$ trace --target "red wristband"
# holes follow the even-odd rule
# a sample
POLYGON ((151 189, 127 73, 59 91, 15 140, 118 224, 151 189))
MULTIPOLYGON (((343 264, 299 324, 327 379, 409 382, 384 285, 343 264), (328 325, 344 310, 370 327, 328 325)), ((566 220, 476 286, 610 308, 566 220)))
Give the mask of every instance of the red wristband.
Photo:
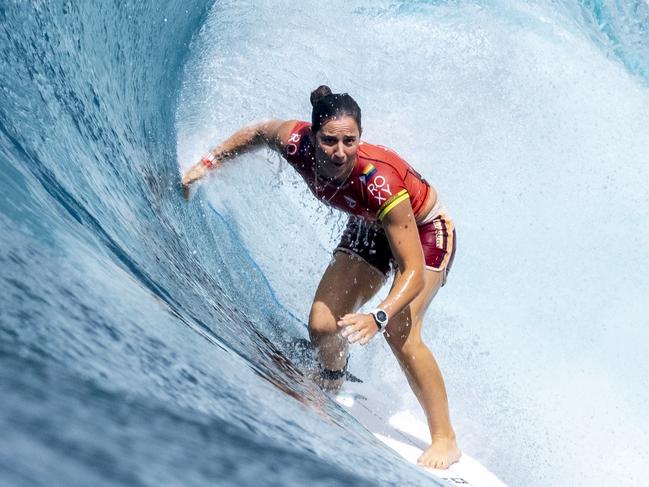
POLYGON ((209 169, 213 168, 214 166, 215 156, 210 152, 209 152, 203 156, 201 160, 202 164, 209 169))

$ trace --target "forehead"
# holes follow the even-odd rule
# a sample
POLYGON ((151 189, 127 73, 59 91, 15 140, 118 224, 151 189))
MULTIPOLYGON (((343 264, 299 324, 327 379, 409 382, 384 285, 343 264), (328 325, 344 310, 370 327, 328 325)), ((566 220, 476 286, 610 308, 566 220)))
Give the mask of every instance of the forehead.
POLYGON ((321 127, 320 131, 322 135, 331 136, 341 135, 354 136, 359 136, 359 128, 354 118, 350 116, 343 116, 341 117, 336 117, 329 120, 321 127))

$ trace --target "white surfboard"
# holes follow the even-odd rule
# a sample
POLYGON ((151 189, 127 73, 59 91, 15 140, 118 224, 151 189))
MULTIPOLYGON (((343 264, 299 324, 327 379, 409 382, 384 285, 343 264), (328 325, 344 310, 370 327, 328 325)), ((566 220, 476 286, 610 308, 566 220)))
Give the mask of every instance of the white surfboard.
MULTIPOLYGON (((422 454, 423 450, 430 442, 429 430, 426 424, 407 411, 403 411, 384 415, 378 412, 388 410, 379 398, 369 398, 362 384, 345 383, 341 391, 336 394, 335 399, 338 403, 350 411, 352 415, 376 437, 410 463, 416 464, 417 458, 422 454)), ((419 467, 434 477, 455 486, 460 485, 466 487, 506 487, 506 485, 476 460, 464 452, 459 461, 446 470, 441 470, 419 467)))

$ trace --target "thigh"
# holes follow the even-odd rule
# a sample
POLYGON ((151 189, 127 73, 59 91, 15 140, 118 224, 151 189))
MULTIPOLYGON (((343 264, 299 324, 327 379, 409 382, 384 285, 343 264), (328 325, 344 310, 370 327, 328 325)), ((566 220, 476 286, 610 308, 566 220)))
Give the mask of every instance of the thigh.
MULTIPOLYGON (((426 268, 424 272, 424 279, 425 283, 424 288, 416 298, 401 312, 395 316, 390 318, 385 335, 386 340, 393 349, 400 350, 411 343, 416 343, 421 342, 421 330, 424 316, 428 308, 434 297, 442 286, 445 279, 445 274, 444 270, 438 271, 426 268)), ((399 277, 400 273, 396 273, 395 280, 399 277)))
POLYGON ((385 281, 385 276, 361 258, 338 250, 334 255, 319 284, 313 302, 310 319, 310 323, 316 318, 332 323, 334 331, 338 319, 348 313, 354 312, 374 295, 381 288, 385 281))
POLYGON ((393 259, 391 248, 386 235, 381 225, 375 222, 365 220, 352 216, 349 219, 336 250, 345 252, 352 255, 358 256, 384 276, 388 275, 393 267, 392 263, 393 259))

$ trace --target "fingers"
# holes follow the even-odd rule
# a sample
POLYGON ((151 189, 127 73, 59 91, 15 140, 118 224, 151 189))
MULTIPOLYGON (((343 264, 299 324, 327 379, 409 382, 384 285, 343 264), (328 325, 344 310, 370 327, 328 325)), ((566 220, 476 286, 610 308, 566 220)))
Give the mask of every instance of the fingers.
POLYGON ((190 186, 194 183, 196 179, 193 175, 192 171, 190 170, 183 176, 182 180, 182 184, 185 188, 190 186))
POLYGON ((337 323, 338 326, 343 327, 344 327, 355 324, 359 315, 355 313, 350 313, 352 314, 347 314, 342 317, 337 323))
POLYGON ((360 327, 359 327, 355 325, 348 325, 341 331, 341 335, 346 338, 360 330, 360 327))
POLYGON ((360 340, 363 336, 362 332, 358 331, 350 334, 347 336, 347 341, 351 344, 355 343, 360 340))
POLYGON ((349 339, 347 340, 351 343, 355 343, 357 342, 362 346, 366 345, 373 337, 375 333, 366 331, 359 331, 349 339))
POLYGON ((348 314, 344 316, 337 322, 338 326, 342 327, 341 335, 347 339, 349 343, 354 343, 358 342, 362 345, 366 345, 375 334, 373 318, 368 321, 367 315, 359 314, 348 314))
POLYGON ((362 315, 356 314, 347 314, 340 319, 336 324, 343 329, 341 333, 343 337, 347 337, 351 334, 361 329, 361 319, 362 315))
POLYGON ((363 335, 363 332, 361 331, 356 331, 355 333, 348 335, 347 339, 349 343, 353 344, 354 343, 360 340, 363 335))
POLYGON ((347 340, 351 343, 354 343, 359 342, 360 345, 365 345, 369 342, 372 337, 373 336, 368 333, 358 332, 356 334, 351 337, 352 338, 347 340))
POLYGON ((202 164, 198 163, 187 171, 182 178, 182 190, 184 198, 188 200, 191 194, 190 190, 192 185, 205 176, 207 172, 207 168, 202 164))

